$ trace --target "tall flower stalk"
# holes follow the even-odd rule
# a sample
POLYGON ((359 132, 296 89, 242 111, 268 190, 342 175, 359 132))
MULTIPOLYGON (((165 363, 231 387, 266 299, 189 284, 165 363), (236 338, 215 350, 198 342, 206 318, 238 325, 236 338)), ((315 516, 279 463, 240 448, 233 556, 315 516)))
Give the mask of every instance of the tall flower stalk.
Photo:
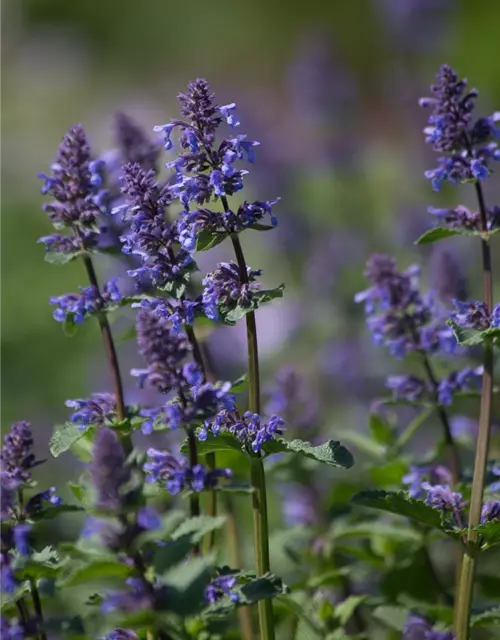
MULTIPOLYGON (((257 575, 261 576, 270 571, 266 487, 264 470, 260 452, 261 443, 269 437, 267 425, 262 428, 260 421, 260 383, 257 334, 254 310, 259 302, 255 295, 259 287, 254 281, 261 271, 252 271, 246 263, 239 237, 241 231, 259 224, 265 216, 269 216, 272 226, 277 223, 271 208, 276 201, 244 202, 233 212, 227 198, 243 188, 243 177, 248 172, 235 168, 235 162, 245 158, 252 163, 257 142, 248 140, 245 134, 228 137, 216 146, 216 132, 224 120, 232 127, 239 126, 234 103, 219 107, 215 102, 215 98, 205 80, 199 79, 189 84, 187 93, 179 95, 183 120, 172 120, 169 124, 158 126, 157 130, 163 132, 167 151, 173 147, 171 136, 174 129, 180 129, 180 146, 184 151, 168 165, 176 170, 176 181, 171 190, 184 206, 179 223, 181 246, 190 252, 199 247, 200 238, 204 235, 212 238, 214 245, 230 235, 237 264, 220 264, 216 270, 205 278, 202 298, 205 315, 214 320, 240 306, 246 315, 249 378, 249 410, 244 429, 257 429, 255 447, 251 456, 251 482, 253 489, 254 541, 257 575), (220 199, 224 211, 216 212, 203 206, 213 199, 220 199)), ((259 603, 259 616, 262 640, 272 640, 274 636, 272 604, 267 598, 259 603)), ((277 423, 270 423, 272 428, 279 428, 277 423)))
MULTIPOLYGON (((478 92, 474 89, 468 92, 466 80, 459 80, 458 75, 447 65, 442 65, 437 76, 437 83, 431 87, 433 97, 421 99, 421 106, 433 109, 426 130, 427 142, 432 143, 435 150, 444 155, 438 159, 438 167, 427 172, 435 190, 439 189, 442 182, 473 182, 478 200, 478 213, 470 212, 464 207, 446 210, 431 210, 438 218, 452 228, 472 230, 480 236, 482 255, 483 285, 483 302, 470 304, 456 303, 457 312, 452 319, 456 332, 465 328, 481 331, 495 325, 495 314, 493 308, 491 258, 489 233, 496 224, 494 211, 487 210, 481 182, 491 173, 490 161, 500 159, 497 143, 490 141, 500 135, 495 123, 500 117, 498 113, 488 118, 482 117, 473 122, 472 117, 478 92)), ((479 535, 476 529, 482 521, 483 497, 489 448, 492 402, 493 378, 493 354, 491 338, 486 334, 481 341, 483 345, 483 372, 479 424, 470 503, 468 530, 462 564, 460 580, 457 591, 458 603, 456 607, 454 624, 457 640, 469 639, 474 580, 477 561, 479 535)))

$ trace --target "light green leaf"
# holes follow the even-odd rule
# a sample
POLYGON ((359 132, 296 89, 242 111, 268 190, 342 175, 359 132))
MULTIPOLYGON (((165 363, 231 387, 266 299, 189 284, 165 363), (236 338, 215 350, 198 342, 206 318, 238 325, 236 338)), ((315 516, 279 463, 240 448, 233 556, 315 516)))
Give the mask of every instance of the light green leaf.
POLYGON ((433 243, 460 234, 458 230, 454 229, 439 227, 435 227, 425 232, 415 243, 417 245, 421 245, 433 243))
POLYGON ((340 624, 343 626, 348 622, 354 613, 355 609, 363 602, 367 599, 367 595, 351 595, 342 602, 335 606, 334 613, 335 617, 339 620, 340 624))
POLYGON ((203 230, 197 235, 196 240, 196 251, 206 251, 211 249, 224 241, 229 235, 227 232, 219 232, 215 231, 203 230))
POLYGON ((63 265, 68 263, 74 260, 84 254, 84 252, 80 250, 76 250, 69 253, 65 253, 54 251, 50 251, 46 252, 45 257, 45 261, 51 264, 56 265, 63 265))
POLYGON ((374 617, 388 627, 402 632, 406 624, 409 612, 406 608, 397 606, 383 605, 376 608, 372 613, 374 617))
POLYGON ((494 626, 500 625, 500 606, 498 606, 493 608, 486 610, 482 613, 471 616, 471 626, 474 627, 494 626))
POLYGON ((370 417, 369 427, 375 441, 381 445, 387 445, 391 444, 394 438, 394 430, 391 425, 380 416, 381 415, 373 414, 370 417))
POLYGON ((178 527, 177 527, 170 537, 174 540, 187 536, 193 545, 201 541, 205 535, 224 526, 226 520, 225 516, 212 517, 207 515, 188 518, 178 527))
POLYGON ((76 424, 69 422, 67 422, 62 425, 56 425, 54 428, 54 432, 49 442, 49 450, 54 457, 57 457, 71 448, 73 444, 84 436, 84 430, 80 430, 76 424))
POLYGON ((135 569, 128 565, 117 561, 101 559, 93 559, 87 562, 76 563, 72 562, 72 566, 71 570, 66 576, 62 576, 59 582, 61 587, 68 587, 77 585, 88 582, 96 582, 105 581, 110 578, 127 578, 135 574, 135 569))

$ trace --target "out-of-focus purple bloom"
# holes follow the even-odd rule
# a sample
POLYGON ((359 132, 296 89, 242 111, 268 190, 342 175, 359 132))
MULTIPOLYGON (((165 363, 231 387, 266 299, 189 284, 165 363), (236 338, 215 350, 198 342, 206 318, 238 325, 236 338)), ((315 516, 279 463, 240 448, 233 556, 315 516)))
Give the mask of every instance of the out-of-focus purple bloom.
MULTIPOLYGON (((500 493, 500 478, 499 480, 491 484, 490 489, 491 492, 496 493, 500 493)), ((500 477, 500 463, 496 463, 492 468, 491 470, 493 474, 500 477)))
POLYGON ((484 330, 490 327, 491 320, 485 302, 462 302, 458 300, 454 300, 455 311, 451 315, 452 320, 460 327, 474 329, 480 331, 484 330))
POLYGON ((138 638, 137 634, 134 631, 125 629, 114 629, 105 636, 102 640, 137 640, 138 638))
MULTIPOLYGON (((56 230, 69 229, 73 231, 75 240, 80 249, 88 249, 94 246, 99 232, 97 221, 100 210, 98 203, 99 197, 101 165, 92 162, 90 149, 84 129, 81 125, 75 125, 70 128, 60 144, 56 160, 51 166, 51 175, 39 174, 45 183, 42 189, 42 194, 49 194, 55 201, 43 206, 56 230)), ((55 234, 52 238, 46 237, 41 239, 46 245, 47 250, 63 252, 74 251, 75 242, 61 240, 61 234, 55 234)))
POLYGON ((157 165, 160 153, 160 149, 158 145, 151 141, 145 131, 129 115, 122 112, 116 112, 114 121, 115 139, 120 159, 122 165, 129 163, 137 163, 146 171, 153 170, 157 171, 157 165))
POLYGON ((452 339, 452 333, 436 312, 432 297, 422 298, 418 288, 419 267, 413 266, 402 272, 398 271, 395 260, 389 256, 376 254, 368 260, 365 274, 372 286, 355 296, 355 301, 364 303, 367 316, 367 323, 376 344, 385 344, 393 356, 400 358, 415 350, 430 352, 443 351, 450 352, 455 348, 456 340, 452 339))
MULTIPOLYGON (((17 492, 21 481, 12 476, 6 471, 2 470, 0 474, 0 517, 2 521, 10 518, 13 516, 17 492)), ((3 466, 3 460, 2 462, 2 468, 3 466)))
POLYGON ((432 485, 427 482, 422 483, 422 487, 427 493, 426 502, 433 507, 443 512, 459 512, 462 507, 462 494, 452 491, 448 486, 442 485, 432 485))
POLYGON ((472 419, 466 416, 456 415, 451 417, 450 424, 452 434, 454 438, 458 438, 462 437, 469 438, 476 438, 478 430, 478 425, 477 420, 472 419))
POLYGON ((458 392, 464 392, 474 388, 476 389, 480 388, 482 372, 482 367, 478 367, 474 369, 468 367, 461 370, 453 372, 441 381, 438 386, 438 400, 440 404, 447 406, 452 404, 454 394, 458 392))
POLYGON ((403 375, 393 375, 388 377, 386 383, 386 387, 392 390, 394 400, 405 400, 409 402, 417 402, 425 397, 430 391, 429 385, 423 380, 412 375, 405 374, 403 375))
POLYGON ((80 287, 81 293, 70 293, 59 296, 50 297, 50 304, 58 306, 53 313, 54 319, 59 322, 63 322, 69 318, 75 323, 80 324, 89 316, 103 311, 121 300, 122 296, 117 286, 118 278, 113 278, 105 283, 101 291, 96 286, 80 287))
POLYGON ((260 283, 255 282, 257 277, 261 275, 261 270, 254 270, 247 266, 247 278, 248 282, 243 282, 238 265, 233 262, 228 263, 219 263, 216 269, 205 277, 203 281, 204 288, 202 296, 203 306, 207 317, 213 320, 217 320, 219 316, 218 308, 223 307, 228 310, 235 309, 238 305, 244 308, 251 308, 253 303, 254 293, 260 289, 260 283))
POLYGON ((221 432, 227 431, 236 436, 243 445, 249 448, 255 453, 259 453, 264 442, 271 440, 277 435, 281 435, 284 431, 284 422, 278 415, 272 415, 268 422, 263 422, 259 415, 248 411, 241 416, 234 410, 224 410, 216 415, 214 419, 210 421, 206 421, 198 436, 201 441, 206 439, 209 431, 216 436, 221 432))
POLYGON ((480 523, 484 524, 493 520, 500 520, 500 501, 495 501, 491 500, 484 503, 482 507, 481 514, 481 518, 480 523))
POLYGON ((447 468, 441 465, 435 465, 417 466, 411 465, 408 473, 402 479, 402 483, 409 485, 409 493, 412 498, 422 498, 425 494, 425 489, 423 485, 429 486, 446 484, 450 484, 452 480, 452 474, 447 468), (423 483, 426 478, 427 482, 423 483))
POLYGON ((429 281, 432 283, 432 287, 442 302, 446 304, 453 300, 464 301, 467 297, 468 291, 467 280, 462 268, 461 262, 458 258, 455 253, 448 249, 444 248, 441 244, 437 244, 434 248, 431 257, 429 281))
POLYGON ((2 551, 0 554, 0 582, 1 590, 6 593, 13 593, 17 586, 17 580, 16 580, 12 566, 12 557, 7 551, 2 551))
POLYGON ((296 483, 287 483, 279 487, 280 492, 283 497, 282 502, 283 519, 287 526, 295 526, 302 525, 311 526, 317 524, 320 519, 321 509, 318 503, 318 496, 316 490, 311 486, 307 487, 296 483))
POLYGON ((428 121, 429 125, 425 128, 426 142, 432 144, 435 151, 447 155, 438 158, 438 166, 434 169, 426 172, 426 177, 430 178, 434 190, 439 190, 443 181, 455 183, 471 180, 482 180, 489 176, 488 164, 491 159, 499 161, 500 155, 497 144, 489 140, 499 136, 500 129, 495 124, 500 118, 500 113, 496 113, 488 118, 481 118, 472 125, 472 114, 478 93, 475 89, 466 92, 466 80, 459 80, 455 71, 449 65, 442 65, 437 75, 437 84, 430 86, 433 97, 420 99, 420 106, 433 109, 428 121))
POLYGON ((156 509, 150 506, 140 508, 137 515, 137 524, 143 529, 148 530, 152 530, 157 529, 161 527, 161 519, 156 509))
POLYGON ((406 624, 403 630, 403 640, 455 640, 455 637, 452 632, 440 631, 434 630, 430 622, 416 615, 410 615, 406 624))
POLYGON ((96 498, 95 507, 114 512, 121 506, 123 497, 122 490, 131 477, 130 467, 126 463, 125 452, 115 431, 102 426, 97 432, 93 449, 93 456, 90 468, 92 479, 96 492, 96 498))
POLYGON ((173 496, 183 490, 187 489, 198 492, 216 487, 221 478, 230 479, 232 475, 231 469, 208 469, 199 464, 190 469, 187 459, 177 457, 167 451, 161 451, 151 447, 147 452, 148 460, 144 465, 144 469, 147 475, 147 482, 161 482, 173 496))
POLYGON ((300 429, 313 425, 317 417, 317 408, 311 391, 308 387, 306 380, 300 376, 293 366, 289 365, 285 365, 276 374, 274 386, 269 391, 269 398, 265 406, 265 411, 267 415, 275 414, 282 415, 287 423, 289 429, 292 424, 295 428, 300 429))
POLYGON ((30 553, 30 549, 29 536, 32 528, 30 524, 26 523, 18 523, 13 528, 13 533, 14 545, 18 552, 22 556, 28 556, 30 553))
POLYGON ((17 622, 12 622, 8 620, 2 614, 1 618, 1 622, 0 633, 1 637, 7 640, 26 640, 24 639, 32 636, 27 629, 21 624, 17 622))
POLYGON ((10 432, 5 435, 2 449, 0 455, 1 467, 2 473, 6 474, 8 478, 15 481, 27 483, 31 480, 31 469, 36 463, 35 456, 33 452, 33 438, 30 424, 25 421, 21 421, 12 424, 10 428, 10 432))
POLYGON ((71 421, 79 425, 82 430, 89 426, 95 426, 100 427, 111 424, 116 418, 116 400, 113 394, 104 392, 94 393, 89 399, 81 399, 67 400, 65 403, 66 406, 76 410, 70 417, 71 421))
POLYGON ((105 594, 105 598, 101 608, 102 612, 106 614, 115 611, 135 612, 154 609, 155 601, 155 595, 147 589, 144 581, 138 578, 127 578, 126 584, 129 589, 122 591, 109 592, 105 594))
POLYGON ((223 575, 212 579, 205 589, 205 601, 209 604, 213 604, 215 603, 225 596, 229 597, 234 603, 239 602, 240 598, 239 593, 234 590, 237 585, 237 577, 230 575, 223 575))

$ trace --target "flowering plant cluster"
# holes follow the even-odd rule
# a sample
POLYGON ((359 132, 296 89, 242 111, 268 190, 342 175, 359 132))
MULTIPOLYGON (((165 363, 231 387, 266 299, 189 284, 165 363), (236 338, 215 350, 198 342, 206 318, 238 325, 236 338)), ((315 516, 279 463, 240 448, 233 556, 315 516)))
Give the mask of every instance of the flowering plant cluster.
POLYGON ((471 183, 477 197, 477 212, 460 205, 447 209, 429 209, 438 222, 417 241, 424 245, 462 234, 482 245, 484 299, 468 302, 462 277, 449 273, 445 296, 425 288, 418 265, 402 267, 391 256, 375 253, 364 270, 368 285, 354 300, 364 305, 367 326, 375 344, 393 356, 399 369, 387 377, 388 395, 374 403, 367 434, 346 432, 341 439, 359 451, 358 474, 345 473, 355 463, 351 451, 337 440, 322 441, 315 393, 292 367, 281 368, 272 388, 261 389, 256 315, 260 307, 282 297, 284 285, 264 289, 265 271, 247 265, 243 241, 247 233, 274 230, 279 196, 264 193, 261 201, 240 196, 260 144, 243 134, 235 103, 220 105, 205 79, 197 79, 179 96, 180 117, 154 127, 167 153, 165 177, 160 169, 161 149, 127 115, 117 114, 117 148, 96 156, 81 124, 68 129, 41 190, 52 200, 43 207, 57 233, 41 238, 48 262, 60 265, 78 259, 88 278, 79 291, 51 297, 54 318, 71 337, 81 324, 97 321, 108 368, 109 389, 67 401, 68 421, 55 428, 49 446, 52 456, 75 455, 82 475, 69 485, 70 498, 62 502, 55 487, 39 491, 32 474, 43 461, 37 458, 31 425, 17 421, 5 436, 1 454, 1 532, 2 634, 7 638, 74 638, 187 640, 305 638, 405 638, 409 640, 468 640, 476 627, 500 624, 498 575, 484 575, 477 564, 486 551, 497 559, 500 542, 500 465, 490 458, 494 351, 500 342, 500 304, 493 303, 490 243, 500 224, 500 207, 486 205, 483 185, 500 156, 497 146, 499 114, 473 120, 477 94, 445 64, 421 106, 431 110, 425 136, 439 156, 436 167, 426 173, 436 191, 445 183, 471 183), (218 380, 217 356, 205 342, 207 328, 246 324, 248 372, 237 381, 218 380), (126 372, 117 351, 112 318, 118 308, 133 318, 130 334, 136 340, 137 366, 126 372), (74 537, 45 545, 47 521, 73 513, 74 537), (201 273, 199 255, 224 243, 233 257, 201 273), (477 435, 468 427, 456 412, 457 403, 481 401, 477 435), (100 281, 100 255, 112 255, 126 266, 121 277, 100 281), (278 518, 269 505, 268 480, 274 482, 283 503, 283 530, 272 530, 278 518), (423 425, 433 425, 431 449, 417 457, 412 440, 423 425), (252 518, 253 562, 240 554, 247 512, 252 518), (129 404, 126 391, 133 380, 148 393, 149 403, 129 404), (436 549, 450 560, 446 576, 435 565, 436 549), (286 580, 272 572, 285 554, 286 580), (472 447, 476 450, 473 470, 465 463, 472 447), (333 483, 326 467, 338 468, 333 483))

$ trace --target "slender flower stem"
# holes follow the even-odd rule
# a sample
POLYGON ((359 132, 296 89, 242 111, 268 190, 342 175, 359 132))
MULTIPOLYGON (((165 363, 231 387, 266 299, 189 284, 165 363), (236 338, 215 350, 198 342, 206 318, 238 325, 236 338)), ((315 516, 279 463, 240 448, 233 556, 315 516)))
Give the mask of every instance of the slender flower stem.
MULTIPOLYGON (((463 558, 461 578, 458 595, 458 605, 455 626, 457 640, 468 640, 473 592, 473 587, 476 565, 478 535, 474 530, 480 523, 481 512, 489 446, 492 403, 493 373, 493 355, 491 342, 486 341, 484 345, 484 368, 477 443, 472 485, 469 515, 469 528, 467 536, 467 544, 463 558)), ((481 239, 483 275, 483 297, 488 313, 492 311, 492 281, 491 254, 489 240, 481 239)), ((487 233, 487 215, 485 202, 481 184, 478 180, 475 184, 479 207, 482 231, 487 233)))
MULTIPOLYGON (((43 614, 40 596, 38 590, 35 578, 31 578, 29 582, 30 582, 30 590, 34 609, 38 620, 41 625, 43 622, 43 614)), ((47 636, 43 630, 40 630, 38 634, 40 640, 47 640, 47 636)))
MULTIPOLYGON (((257 575, 260 576, 270 571, 269 541, 267 507, 266 483, 262 457, 256 456, 251 458, 251 484, 254 489, 252 497, 253 513, 254 546, 257 575)), ((249 373, 249 411, 260 414, 260 381, 257 332, 254 310, 246 314, 249 373)), ((275 640, 272 603, 271 599, 265 599, 258 602, 259 619, 261 634, 261 640, 275 640)), ((241 281, 248 284, 247 265, 238 234, 232 234, 231 238, 240 273, 241 281)), ((229 208, 226 197, 220 199, 226 212, 229 208)))
MULTIPOLYGON (((186 325, 186 334, 193 350, 193 355, 196 362, 201 369, 204 381, 208 380, 208 371, 202 349, 197 339, 194 329, 191 325, 186 325)), ((209 493, 207 514, 213 517, 217 516, 217 492, 214 490, 209 493)), ((215 531, 211 531, 207 536, 206 541, 206 547, 207 553, 211 551, 215 544, 215 531)), ((216 460, 215 453, 210 453, 205 456, 208 469, 216 469, 216 460)), ((196 450, 196 441, 193 446, 196 450)), ((190 441, 190 455, 191 453, 191 443, 190 441)))
MULTIPOLYGON (((110 326, 105 312, 98 315, 98 320, 105 347, 113 383, 115 397, 116 399, 117 417, 120 422, 126 419, 126 409, 124 401, 124 394, 117 354, 110 326)), ((91 285, 100 291, 97 277, 91 257, 85 253, 83 259, 89 280, 91 285)))
MULTIPOLYGON (((230 560, 232 568, 242 568, 242 561, 240 551, 240 545, 238 529, 233 503, 230 497, 226 495, 224 498, 224 505, 227 518, 227 534, 230 560)), ((237 611, 241 629, 242 636, 242 640, 254 640, 251 610, 251 607, 238 607, 237 611)))

